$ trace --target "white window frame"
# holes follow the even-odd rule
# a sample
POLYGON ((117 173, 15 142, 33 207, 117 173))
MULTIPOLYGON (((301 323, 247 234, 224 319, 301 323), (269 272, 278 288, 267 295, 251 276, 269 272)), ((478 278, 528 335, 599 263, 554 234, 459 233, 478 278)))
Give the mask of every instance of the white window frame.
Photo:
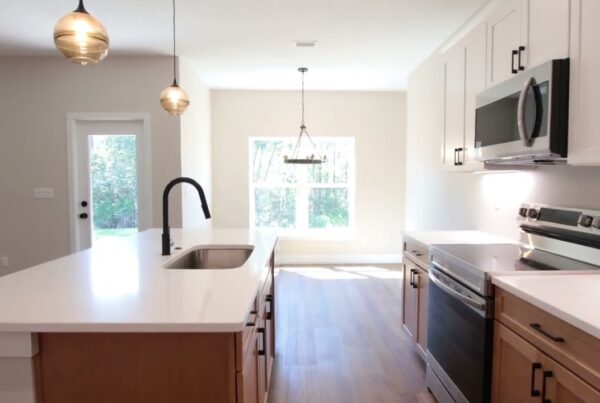
MULTIPOLYGON (((299 171, 301 180, 297 183, 265 183, 258 185, 254 184, 252 159, 248 157, 249 214, 249 227, 255 229, 267 228, 276 229, 281 239, 291 239, 296 240, 300 239, 321 240, 351 240, 356 239, 355 215, 356 175, 355 169, 356 163, 356 157, 355 138, 350 136, 340 136, 338 137, 318 137, 318 141, 348 141, 352 151, 349 157, 348 174, 348 182, 344 184, 307 184, 306 179, 306 169, 299 171), (301 222, 306 223, 307 228, 289 228, 255 227, 255 199, 254 194, 256 188, 288 188, 297 189, 296 196, 296 224, 301 222), (348 226, 341 228, 308 228, 308 213, 309 209, 308 200, 308 193, 311 188, 341 188, 348 189, 348 226)), ((253 142, 258 141, 296 140, 285 136, 262 137, 257 136, 248 138, 248 156, 253 148, 253 142)))

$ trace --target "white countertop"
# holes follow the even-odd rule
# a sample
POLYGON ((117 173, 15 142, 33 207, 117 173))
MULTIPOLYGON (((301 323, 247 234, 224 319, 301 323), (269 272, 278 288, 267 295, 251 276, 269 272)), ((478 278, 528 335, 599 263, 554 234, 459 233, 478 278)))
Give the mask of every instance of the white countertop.
POLYGON ((488 244, 517 243, 517 241, 497 235, 479 231, 464 230, 462 231, 422 231, 406 232, 402 234, 428 246, 436 244, 488 244))
POLYGON ((275 233, 247 230, 171 229, 171 237, 182 250, 173 252, 172 256, 161 256, 161 229, 151 229, 126 238, 101 242, 92 248, 0 278, 0 332, 237 332, 243 329, 246 316, 262 281, 268 274, 268 262, 277 240, 275 233), (162 267, 167 261, 197 245, 254 245, 254 251, 243 266, 237 269, 203 270, 167 269, 162 267))
POLYGON ((576 274, 555 276, 549 275, 543 276, 537 275, 503 276, 492 277, 493 284, 505 290, 576 327, 600 339, 600 276, 596 274, 576 274))

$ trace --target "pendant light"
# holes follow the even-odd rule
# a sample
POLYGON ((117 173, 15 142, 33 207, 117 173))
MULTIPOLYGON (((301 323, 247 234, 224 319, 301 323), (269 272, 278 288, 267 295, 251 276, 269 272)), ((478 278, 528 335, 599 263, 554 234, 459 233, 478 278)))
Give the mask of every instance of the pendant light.
POLYGON ((189 99, 187 93, 179 87, 177 80, 176 37, 175 0, 171 3, 173 4, 173 73, 174 77, 172 85, 163 90, 160 97, 160 102, 163 108, 171 115, 181 115, 189 105, 189 99))
POLYGON ((317 149, 309 134, 304 120, 305 116, 304 97, 305 99, 304 80, 304 75, 309 69, 305 67, 301 67, 297 69, 302 75, 302 87, 301 116, 300 133, 292 154, 291 157, 284 155, 284 163, 289 164, 320 164, 326 161, 326 155, 321 156, 317 153, 317 149), (301 154, 302 150, 303 138, 308 139, 313 151, 311 154, 303 156, 301 154))
POLYGON ((109 39, 108 34, 104 26, 96 19, 89 14, 84 7, 83 0, 80 0, 77 9, 61 18, 56 24, 54 28, 54 42, 57 49, 72 62, 80 65, 95 64, 102 60, 107 55, 109 46, 109 39))

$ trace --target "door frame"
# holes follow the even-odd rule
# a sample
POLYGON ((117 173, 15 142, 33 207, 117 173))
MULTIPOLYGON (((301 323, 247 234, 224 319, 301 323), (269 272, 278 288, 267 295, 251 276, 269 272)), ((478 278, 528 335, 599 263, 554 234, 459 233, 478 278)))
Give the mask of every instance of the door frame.
POLYGON ((71 254, 80 250, 80 237, 77 214, 79 210, 79 201, 75 196, 79 194, 78 175, 78 163, 77 146, 78 124, 88 122, 119 122, 123 121, 136 122, 142 122, 142 133, 137 140, 139 143, 137 148, 138 152, 137 158, 138 186, 138 230, 144 230, 152 227, 153 208, 152 197, 152 174, 151 119, 150 113, 67 113, 67 144, 69 205, 70 242, 71 254))

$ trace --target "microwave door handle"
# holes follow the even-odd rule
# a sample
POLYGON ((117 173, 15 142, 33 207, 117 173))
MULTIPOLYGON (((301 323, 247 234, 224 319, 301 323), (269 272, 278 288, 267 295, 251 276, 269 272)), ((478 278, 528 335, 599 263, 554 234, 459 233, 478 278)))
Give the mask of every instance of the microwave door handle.
POLYGON ((531 147, 532 143, 531 138, 532 134, 530 134, 527 130, 525 119, 525 112, 526 100, 529 90, 535 83, 534 77, 530 77, 525 84, 520 94, 518 102, 518 129, 521 139, 526 147, 531 147))

